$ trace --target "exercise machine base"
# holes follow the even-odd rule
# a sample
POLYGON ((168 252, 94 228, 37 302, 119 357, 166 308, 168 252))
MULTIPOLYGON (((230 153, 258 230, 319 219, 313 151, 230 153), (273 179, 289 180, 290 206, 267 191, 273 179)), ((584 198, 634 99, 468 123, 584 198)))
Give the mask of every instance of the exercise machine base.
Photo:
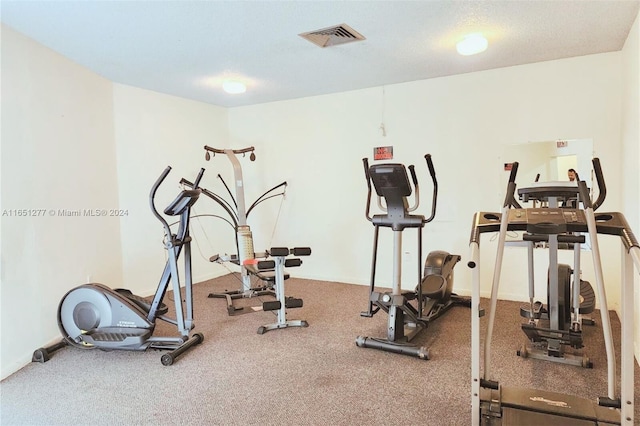
POLYGON ((257 310, 250 307, 240 307, 234 306, 234 300, 251 298, 253 297, 268 296, 275 297, 276 295, 274 291, 268 286, 262 286, 258 287, 252 288, 247 291, 238 290, 232 291, 227 291, 220 293, 210 293, 207 298, 226 298, 228 315, 233 316, 255 312, 257 310))
POLYGON ((618 409, 600 406, 597 402, 571 395, 541 390, 506 387, 498 387, 498 389, 481 388, 481 424, 489 426, 502 425, 527 425, 531 424, 572 426, 593 425, 620 425, 620 413, 618 409))
POLYGON ((358 347, 378 349, 388 352, 406 355, 416 357, 425 360, 429 360, 429 350, 425 347, 420 347, 407 343, 393 342, 383 339, 378 339, 369 337, 359 336, 356 339, 356 344, 358 347))

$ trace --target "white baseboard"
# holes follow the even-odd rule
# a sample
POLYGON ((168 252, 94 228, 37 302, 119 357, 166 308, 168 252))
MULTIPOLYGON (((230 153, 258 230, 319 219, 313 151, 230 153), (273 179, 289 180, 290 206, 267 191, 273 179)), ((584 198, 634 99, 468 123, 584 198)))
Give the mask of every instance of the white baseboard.
MULTIPOLYGON (((0 372, 0 380, 3 380, 31 363, 32 359, 33 353, 29 353, 24 355, 19 359, 7 366, 3 365, 4 368, 0 372)), ((55 344, 61 341, 62 336, 58 335, 50 340, 45 344, 39 347, 47 347, 55 344)), ((37 348, 34 348, 34 352, 37 348)))

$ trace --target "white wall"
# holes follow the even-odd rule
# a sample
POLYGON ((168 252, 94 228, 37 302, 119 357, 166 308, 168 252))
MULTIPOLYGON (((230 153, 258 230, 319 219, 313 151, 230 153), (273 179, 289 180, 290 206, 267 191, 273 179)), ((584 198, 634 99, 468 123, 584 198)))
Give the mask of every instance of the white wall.
POLYGON ((58 301, 69 289, 90 279, 97 282, 121 282, 122 258, 118 217, 63 217, 58 210, 113 209, 118 207, 116 158, 113 140, 112 83, 2 25, 2 32, 2 210, 1 225, 2 229, 1 326, 2 334, 1 357, 1 376, 5 377, 30 361, 33 350, 59 336, 56 315, 58 301), (11 211, 18 209, 31 209, 35 217, 12 217, 11 211))
MULTIPOLYGON (((160 212, 180 193, 179 182, 182 176, 193 183, 200 168, 206 169, 201 185, 207 188, 216 183, 217 169, 204 160, 204 144, 225 148, 227 141, 227 109, 119 84, 114 84, 115 142, 117 149, 119 200, 121 208, 129 212, 121 221, 124 286, 145 295, 154 293, 166 259, 166 253, 162 244, 163 232, 159 221, 152 215, 149 205, 149 193, 152 185, 165 167, 172 166, 172 170, 157 193, 157 207, 160 212)), ((225 269, 206 260, 216 250, 220 249, 220 234, 224 235, 226 241, 233 242, 233 231, 213 218, 193 218, 192 223, 193 235, 196 239, 192 245, 194 280, 198 282, 226 273, 225 269)), ((203 196, 193 208, 192 214, 209 213, 213 203, 203 196)))
MULTIPOLYGON (((623 203, 623 210, 631 227, 635 231, 636 237, 640 237, 640 130, 639 125, 640 113, 640 15, 639 13, 622 51, 622 79, 623 83, 622 98, 622 161, 623 179, 622 183, 623 203)), ((635 325, 636 359, 640 360, 640 280, 635 273, 635 325)))
MULTIPOLYGON (((440 185, 437 219, 425 228, 424 252, 441 248, 467 257, 471 217, 476 210, 498 211, 505 178, 500 159, 504 146, 535 140, 591 138, 604 167, 610 192, 603 210, 634 210, 622 201, 628 197, 612 189, 622 187, 621 118, 623 111, 632 129, 624 128, 625 149, 637 149, 637 98, 622 95, 621 64, 638 60, 637 21, 624 54, 617 52, 388 86, 376 88, 229 110, 108 82, 3 26, 2 124, 2 209, 33 208, 120 208, 129 212, 122 220, 84 218, 2 219, 2 342, 21 342, 2 346, 2 377, 26 363, 35 347, 56 337, 55 314, 60 296, 92 274, 92 280, 119 284, 147 294, 155 288, 164 260, 160 231, 149 211, 147 199, 151 184, 166 164, 175 167, 157 197, 162 207, 176 195, 178 177, 193 178, 199 167, 207 168, 203 186, 224 194, 217 173, 231 183, 231 165, 220 155, 205 163, 202 147, 205 143, 219 148, 256 146, 256 162, 243 161, 248 205, 265 190, 286 179, 289 184, 286 199, 265 201, 249 218, 257 250, 277 245, 310 245, 314 251, 301 267, 291 271, 294 276, 362 284, 368 284, 373 228, 364 218, 366 187, 361 159, 372 156, 373 146, 394 145, 395 161, 415 164, 421 182, 423 208, 429 205, 430 194, 424 154, 432 153, 440 185), (11 325, 18 310, 26 318, 19 332, 11 325), (384 121, 387 133, 384 138, 378 126, 384 121), (30 341, 21 338, 28 332, 30 341)), ((199 281, 227 271, 202 259, 215 252, 233 252, 233 233, 220 220, 193 220, 195 277, 199 281)), ((508 255, 501 297, 524 300, 524 255, 513 248, 508 255)), ((611 304, 616 307, 620 243, 612 238, 603 246, 605 271, 610 283, 611 304)), ((413 286, 418 265, 414 231, 405 235, 405 287, 413 286)), ((382 285, 390 276, 391 238, 382 232, 378 275, 382 285)), ((483 241, 483 280, 490 283, 494 242, 483 241)), ((470 274, 462 262, 456 269, 456 291, 470 293, 470 274)), ((195 214, 222 212, 206 198, 196 205, 195 214)), ((637 87, 637 73, 626 76, 624 86, 637 87)), ((636 161, 624 169, 636 171, 640 160, 636 150, 636 161)))
MULTIPOLYGON (((287 179, 290 183, 289 192, 276 234, 278 245, 309 244, 315 252, 295 274, 309 278, 366 284, 369 279, 373 227, 364 218, 366 187, 361 159, 372 156, 373 146, 394 146, 394 161, 415 165, 423 188, 422 203, 427 213, 431 193, 423 154, 432 153, 439 182, 438 218, 425 228, 424 250, 444 249, 466 256, 472 216, 476 210, 499 211, 504 180, 500 156, 507 145, 535 140, 593 138, 596 154, 601 157, 609 188, 620 187, 620 85, 619 81, 620 53, 610 53, 388 86, 384 89, 377 88, 233 109, 229 111, 230 138, 234 145, 256 145, 261 156, 261 180, 287 179), (383 137, 378 127, 384 119, 387 136, 383 137)), ((526 300, 525 257, 514 248, 508 256, 501 298, 526 300)), ((415 286, 417 259, 415 231, 407 230, 403 249, 413 261, 405 262, 404 287, 415 286)), ((383 229, 380 249, 378 275, 381 285, 390 283, 391 242, 383 229)), ((609 259, 609 251, 604 250, 608 257, 603 261, 609 279, 613 306, 619 303, 616 288, 619 261, 609 259)), ((462 263, 457 269, 456 288, 461 293, 470 293, 470 274, 462 263)), ((490 282, 493 244, 485 241, 486 266, 483 270, 485 282, 490 282)), ((619 191, 611 190, 604 208, 614 210, 622 208, 619 191)), ((276 206, 265 206, 262 213, 271 223, 276 206)), ((542 257, 538 263, 544 272, 538 274, 543 286, 547 268, 542 257)), ((608 241, 616 247, 611 257, 619 257, 618 241, 608 241)), ((584 263, 585 274, 590 274, 588 258, 584 263)), ((271 231, 265 223, 265 234, 271 231)))

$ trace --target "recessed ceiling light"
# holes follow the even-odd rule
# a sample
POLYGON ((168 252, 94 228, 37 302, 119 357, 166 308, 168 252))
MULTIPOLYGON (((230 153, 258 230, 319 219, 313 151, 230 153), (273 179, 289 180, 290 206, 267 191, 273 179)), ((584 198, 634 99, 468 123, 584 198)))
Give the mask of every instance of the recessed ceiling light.
POLYGON ((239 81, 235 80, 225 80, 222 85, 225 92, 232 94, 238 94, 246 92, 246 85, 243 83, 239 81))
POLYGON ((466 56, 475 54, 480 53, 486 50, 488 46, 488 40, 479 33, 473 33, 465 36, 463 40, 457 43, 456 48, 459 54, 466 56))

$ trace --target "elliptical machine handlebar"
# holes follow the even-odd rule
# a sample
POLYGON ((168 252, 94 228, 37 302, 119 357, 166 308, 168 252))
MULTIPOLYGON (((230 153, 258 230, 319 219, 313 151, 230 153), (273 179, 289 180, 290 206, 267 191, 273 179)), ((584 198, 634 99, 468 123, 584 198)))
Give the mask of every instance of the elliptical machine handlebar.
POLYGON ((594 208, 594 204, 592 202, 590 198, 588 189, 586 185, 586 182, 582 181, 579 181, 578 184, 579 195, 585 209, 591 208, 593 209, 594 208))
POLYGON ((169 236, 171 235, 170 227, 168 223, 164 218, 158 211, 156 207, 154 202, 156 193, 159 187, 166 178, 172 169, 171 166, 167 166, 153 185, 150 192, 149 199, 150 207, 154 215, 162 224, 165 230, 166 235, 169 236))
POLYGON ((415 211, 418 207, 420 202, 419 191, 419 186, 417 178, 415 171, 415 166, 411 164, 408 168, 410 172, 414 186, 415 190, 414 195, 414 199, 415 201, 414 206, 408 208, 407 211, 410 212, 415 211))
POLYGON ((192 189, 194 189, 194 190, 199 188, 199 184, 201 180, 205 170, 204 168, 201 168, 197 176, 192 189))
MULTIPOLYGON (((438 184, 437 180, 434 166, 432 161, 431 154, 426 154, 424 158, 425 158, 427 165, 433 184, 432 206, 431 213, 430 217, 424 220, 423 223, 428 223, 432 221, 435 217, 437 201, 438 184)), ((417 187, 417 181, 416 183, 416 189, 417 187)))
MULTIPOLYGON (((599 158, 592 158, 592 162, 596 179, 596 182, 598 186, 599 195, 595 202, 593 202, 593 211, 597 210, 603 203, 606 197, 606 185, 603 174, 599 158)), ((582 193, 580 197, 583 197, 582 193)))
POLYGON ((365 214, 366 219, 371 222, 372 218, 370 215, 370 208, 372 191, 371 188, 371 179, 369 171, 368 157, 367 159, 366 157, 362 159, 363 163, 365 174, 368 190, 367 194, 367 198, 365 214))
MULTIPOLYGON (((438 187, 438 183, 432 159, 430 154, 426 154, 424 157, 426 161, 430 176, 433 183, 433 193, 432 198, 431 213, 430 217, 422 220, 424 224, 431 222, 435 217, 437 203, 438 187)), ((372 194, 372 185, 371 187, 372 178, 369 165, 368 158, 364 157, 362 161, 363 161, 364 170, 368 188, 365 215, 368 221, 374 221, 370 214, 370 209, 372 194)), ((415 202, 414 206, 406 208, 406 212, 410 212, 416 210, 419 205, 419 185, 414 165, 407 166, 408 167, 415 190, 414 192, 415 202)), ((411 195, 411 187, 405 186, 405 196, 411 195)), ((379 197, 378 201, 379 207, 384 210, 379 197)), ((401 166, 396 164, 393 166, 401 166)), ((410 185, 407 180, 407 185, 410 185)), ((377 166, 371 166, 372 168, 377 166)))
MULTIPOLYGON (((149 202, 151 210, 154 215, 162 224, 166 234, 167 241, 171 241, 172 232, 170 226, 163 216, 159 213, 155 205, 155 196, 157 191, 160 186, 164 181, 172 169, 171 166, 167 166, 158 178, 154 183, 151 189, 149 197, 149 202)), ((201 192, 198 188, 199 183, 201 180, 205 170, 204 168, 201 168, 194 182, 192 191, 196 191, 201 192)))
POLYGON ((511 163, 511 169, 506 193, 504 202, 503 207, 507 207, 512 206, 519 209, 522 207, 517 201, 515 197, 516 182, 515 181, 519 164, 518 162, 513 162, 515 163, 511 163))

